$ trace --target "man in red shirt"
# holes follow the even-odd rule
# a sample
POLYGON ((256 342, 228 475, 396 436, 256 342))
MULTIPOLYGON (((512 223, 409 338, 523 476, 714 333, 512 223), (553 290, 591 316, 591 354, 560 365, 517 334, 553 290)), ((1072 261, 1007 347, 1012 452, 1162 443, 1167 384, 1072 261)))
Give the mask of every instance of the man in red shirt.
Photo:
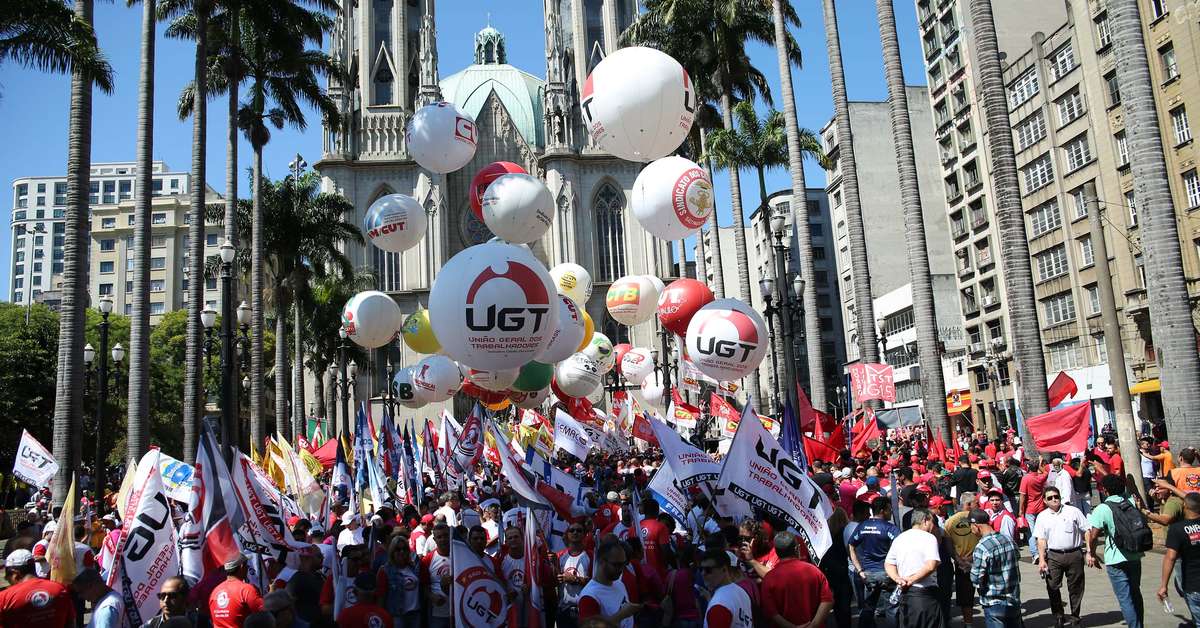
POLYGON ((257 589, 246 581, 248 569, 245 556, 240 554, 223 564, 227 579, 214 589, 209 599, 209 609, 213 628, 240 628, 249 615, 262 610, 263 600, 257 589))
POLYGON ((784 531, 775 535, 774 546, 780 561, 762 578, 760 598, 764 613, 773 625, 781 625, 780 618, 794 626, 824 626, 833 605, 833 597, 827 578, 817 566, 798 558, 799 550, 796 536, 790 532, 784 531))
MULTIPOLYGON (((1043 492, 1046 484, 1047 474, 1044 469, 1042 459, 1038 456, 1033 456, 1028 461, 1028 471, 1021 481, 1019 492, 1019 514, 1023 517, 1030 530, 1034 528, 1037 515, 1044 509, 1043 492)), ((1030 533, 1029 538, 1030 550, 1034 563, 1037 563, 1039 555, 1037 550, 1036 541, 1030 533)))
POLYGON ((645 562, 657 572, 660 581, 665 582, 667 574, 667 566, 674 559, 670 545, 670 534, 666 527, 658 519, 660 508, 658 502, 652 498, 645 498, 642 503, 641 507, 643 515, 639 535, 645 555, 645 562))
POLYGON ((356 603, 345 608, 337 617, 337 625, 342 628, 375 628, 393 626, 392 616, 383 608, 377 605, 374 601, 377 582, 375 576, 365 573, 359 575, 354 581, 356 603))
POLYGON ((5 577, 10 586, 0 592, 0 626, 35 626, 39 628, 62 628, 75 625, 75 608, 66 588, 57 582, 36 578, 33 555, 28 549, 18 549, 11 552, 5 561, 5 577))

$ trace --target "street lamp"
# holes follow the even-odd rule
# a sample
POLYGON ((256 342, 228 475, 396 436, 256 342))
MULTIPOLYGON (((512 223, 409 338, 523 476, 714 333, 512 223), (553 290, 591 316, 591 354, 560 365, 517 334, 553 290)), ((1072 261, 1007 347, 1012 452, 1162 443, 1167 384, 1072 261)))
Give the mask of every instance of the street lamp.
POLYGON ((341 436, 349 433, 349 383, 347 373, 346 353, 348 333, 346 329, 343 327, 338 330, 339 339, 337 347, 338 353, 338 362, 340 374, 341 396, 341 428, 339 432, 341 436))
MULTIPOLYGON (((384 382, 386 393, 384 398, 387 417, 394 421, 396 407, 395 406, 392 383, 394 375, 394 366, 391 357, 391 352, 392 344, 389 343, 383 347, 385 372, 385 382, 384 382)), ((310 405, 310 415, 311 413, 311 403, 310 405)))
MULTIPOLYGON (((96 414, 96 427, 97 441, 96 456, 94 460, 97 485, 104 486, 100 482, 104 480, 101 467, 103 424, 108 398, 109 333, 110 329, 109 317, 113 309, 114 304, 111 296, 102 296, 97 305, 102 317, 99 325, 100 341, 100 348, 98 354, 92 350, 93 357, 99 357, 96 414)), ((87 359, 88 348, 85 346, 85 363, 87 359)))
MULTIPOLYGON (((781 332, 783 336, 783 375, 785 379, 785 396, 795 412, 800 411, 795 389, 798 380, 792 342, 791 320, 794 303, 783 294, 784 290, 780 290, 779 303, 775 312, 779 316, 781 332)), ((786 209, 781 205, 775 207, 769 220, 769 224, 774 240, 775 284, 780 287, 789 285, 786 264, 790 244, 787 224, 786 209)), ((801 295, 804 287, 803 279, 797 276, 791 283, 793 289, 799 287, 801 295)))
MULTIPOLYGON (((231 240, 227 237, 221 245, 219 251, 221 266, 220 272, 221 286, 221 325, 220 330, 221 352, 221 391, 220 395, 221 417, 221 438, 223 446, 223 454, 227 464, 232 464, 234 448, 233 444, 237 439, 237 407, 240 402, 240 396, 236 389, 236 375, 238 371, 236 360, 236 345, 238 341, 234 328, 233 288, 234 264, 236 257, 236 250, 231 240)), ((250 324, 250 308, 244 301, 237 307, 236 320, 244 329, 250 324)))
POLYGON ((211 367, 212 347, 212 331, 216 321, 217 311, 210 307, 206 307, 201 313, 201 321, 205 331, 205 341, 204 348, 206 359, 206 368, 211 367))
POLYGON ((782 384, 779 372, 779 352, 775 351, 776 342, 775 323, 775 317, 779 312, 779 306, 775 304, 775 296, 776 280, 770 277, 764 277, 759 280, 761 294, 765 304, 765 316, 768 326, 768 335, 770 340, 772 377, 774 384, 771 389, 771 399, 775 417, 782 416, 782 409, 778 392, 782 384))

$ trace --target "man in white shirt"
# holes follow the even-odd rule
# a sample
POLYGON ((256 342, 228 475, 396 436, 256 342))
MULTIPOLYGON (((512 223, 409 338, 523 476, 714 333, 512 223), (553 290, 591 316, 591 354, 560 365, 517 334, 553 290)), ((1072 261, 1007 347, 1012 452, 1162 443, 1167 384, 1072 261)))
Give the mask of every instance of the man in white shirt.
POLYGON ((445 521, 446 525, 452 528, 458 526, 460 522, 459 513, 461 503, 458 494, 448 490, 442 497, 442 501, 443 505, 434 512, 435 518, 442 517, 445 521))
POLYGON ((1084 550, 1086 535, 1091 526, 1087 519, 1078 508, 1065 502, 1063 492, 1048 483, 1042 495, 1046 507, 1037 517, 1033 532, 1039 551, 1039 571, 1045 577, 1051 610, 1059 626, 1080 625, 1080 612, 1085 586, 1084 550), (1064 616, 1064 608, 1060 589, 1064 573, 1067 578, 1067 585, 1070 601, 1070 616, 1064 616))
POLYGON ((737 557, 731 552, 714 548, 706 551, 700 562, 700 567, 705 585, 713 593, 704 615, 704 628, 751 628, 753 624, 753 607, 747 591, 736 583, 742 577, 737 557))
POLYGON ((936 519, 930 510, 922 508, 912 511, 912 527, 895 538, 885 558, 885 569, 889 577, 903 591, 900 606, 900 628, 916 628, 938 625, 942 623, 937 575, 937 569, 940 563, 938 540, 932 533, 936 519))
POLYGON ((631 602, 621 578, 627 564, 627 556, 622 542, 610 535, 602 539, 596 551, 596 562, 595 575, 582 589, 579 601, 579 619, 581 623, 590 617, 598 617, 621 628, 634 628, 634 616, 642 609, 642 605, 631 602))
POLYGON ((338 552, 341 553, 345 547, 353 545, 362 545, 364 542, 361 527, 360 516, 350 511, 343 514, 342 521, 345 528, 339 533, 336 544, 338 552))
POLYGON ((1072 478, 1064 467, 1064 459, 1056 457, 1052 461, 1050 470, 1047 472, 1046 488, 1053 487, 1057 488, 1062 498, 1062 504, 1068 504, 1072 502, 1073 494, 1073 487, 1072 478))

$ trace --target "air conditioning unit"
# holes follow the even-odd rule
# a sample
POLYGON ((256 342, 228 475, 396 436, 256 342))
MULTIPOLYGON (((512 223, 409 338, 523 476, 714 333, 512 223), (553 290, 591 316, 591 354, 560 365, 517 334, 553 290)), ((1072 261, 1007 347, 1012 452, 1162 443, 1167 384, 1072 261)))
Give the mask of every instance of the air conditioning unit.
POLYGON ((992 295, 985 295, 982 299, 982 303, 984 307, 991 307, 997 303, 996 297, 992 295))

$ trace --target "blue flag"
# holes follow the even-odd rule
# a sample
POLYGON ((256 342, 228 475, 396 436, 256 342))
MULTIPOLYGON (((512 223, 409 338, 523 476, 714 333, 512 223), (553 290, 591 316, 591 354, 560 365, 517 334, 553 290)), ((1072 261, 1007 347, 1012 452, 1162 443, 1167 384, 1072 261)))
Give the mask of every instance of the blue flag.
POLYGON ((785 404, 782 420, 780 439, 780 444, 783 449, 788 452, 795 463, 799 466, 801 470, 807 472, 809 465, 805 452, 798 417, 789 399, 785 404))

